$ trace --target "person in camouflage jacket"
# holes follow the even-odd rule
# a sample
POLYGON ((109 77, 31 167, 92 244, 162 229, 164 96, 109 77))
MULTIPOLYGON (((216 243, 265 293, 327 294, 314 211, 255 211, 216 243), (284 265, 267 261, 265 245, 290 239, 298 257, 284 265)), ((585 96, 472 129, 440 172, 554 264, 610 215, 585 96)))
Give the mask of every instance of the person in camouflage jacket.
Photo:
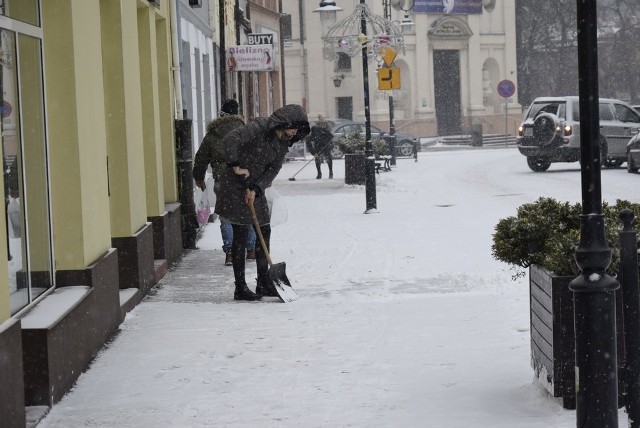
MULTIPOLYGON (((214 192, 218 194, 220 186, 220 176, 227 167, 222 139, 232 130, 244 125, 243 118, 238 115, 238 103, 231 99, 224 102, 219 113, 219 117, 208 123, 205 136, 195 156, 192 174, 197 186, 205 192, 205 174, 210 164, 215 183, 214 192)), ((231 224, 225 219, 220 217, 220 227, 223 244, 222 248, 226 255, 225 265, 232 266, 232 257, 231 248, 233 236, 233 230, 231 224)), ((251 229, 248 234, 246 244, 248 260, 255 260, 256 233, 251 229)))

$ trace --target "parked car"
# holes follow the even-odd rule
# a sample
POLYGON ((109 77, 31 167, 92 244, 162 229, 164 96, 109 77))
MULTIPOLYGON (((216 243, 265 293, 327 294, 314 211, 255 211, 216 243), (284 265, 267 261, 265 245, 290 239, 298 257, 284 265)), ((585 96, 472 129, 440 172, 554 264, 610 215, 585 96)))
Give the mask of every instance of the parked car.
POLYGON ((640 168, 640 133, 637 133, 627 144, 626 150, 627 158, 627 171, 630 173, 637 173, 640 168))
MULTIPOLYGON (((360 123, 352 122, 335 126, 332 130, 334 136, 333 141, 334 145, 332 151, 332 158, 337 159, 341 158, 345 155, 340 148, 338 141, 343 135, 356 132, 365 135, 365 123, 360 123)), ((400 133, 395 133, 396 143, 396 156, 412 156, 415 148, 420 151, 419 138, 406 134, 400 133)), ((389 142, 391 138, 389 134, 374 126, 371 126, 371 137, 380 137, 389 142)))
MULTIPOLYGON (((579 99, 576 95, 566 97, 548 97, 536 98, 525 114, 518 131, 517 142, 520 153, 526 156, 528 165, 533 171, 540 172, 546 171, 553 162, 574 162, 580 160, 580 140, 579 99)), ((599 102, 600 130, 599 142, 602 163, 603 167, 617 167, 627 160, 627 143, 640 129, 640 114, 629 105, 619 100, 601 98, 599 102)))

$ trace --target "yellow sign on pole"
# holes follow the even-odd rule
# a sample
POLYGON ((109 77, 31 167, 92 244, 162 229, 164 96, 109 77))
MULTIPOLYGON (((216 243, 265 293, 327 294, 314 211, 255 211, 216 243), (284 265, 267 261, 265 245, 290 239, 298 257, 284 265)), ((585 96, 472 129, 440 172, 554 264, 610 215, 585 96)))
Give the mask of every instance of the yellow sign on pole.
POLYGON ((389 68, 378 68, 378 90, 391 90, 400 89, 400 69, 396 67, 389 68))
POLYGON ((387 67, 391 67, 396 57, 396 52, 390 47, 383 47, 379 49, 379 52, 384 62, 387 67))

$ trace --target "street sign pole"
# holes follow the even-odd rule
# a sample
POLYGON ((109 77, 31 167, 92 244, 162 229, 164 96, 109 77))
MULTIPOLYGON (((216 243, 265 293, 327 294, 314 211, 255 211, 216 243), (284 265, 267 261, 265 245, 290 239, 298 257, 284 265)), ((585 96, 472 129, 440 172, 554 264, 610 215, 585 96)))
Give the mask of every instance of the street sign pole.
POLYGON ((505 147, 507 147, 508 123, 508 107, 509 99, 515 92, 515 84, 510 80, 506 79, 499 82, 497 89, 499 95, 504 98, 505 122, 505 147))

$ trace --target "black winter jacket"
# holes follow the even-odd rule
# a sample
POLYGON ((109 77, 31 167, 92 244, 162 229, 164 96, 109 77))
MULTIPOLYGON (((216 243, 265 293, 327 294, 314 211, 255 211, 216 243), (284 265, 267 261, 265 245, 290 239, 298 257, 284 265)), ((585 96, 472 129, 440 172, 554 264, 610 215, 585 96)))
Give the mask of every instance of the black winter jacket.
POLYGON ((307 150, 313 155, 318 155, 326 157, 330 155, 332 143, 333 135, 329 129, 323 126, 316 126, 311 127, 311 132, 306 139, 307 150))
POLYGON ((257 118, 244 126, 233 130, 223 140, 228 166, 220 178, 221 187, 216 200, 215 213, 235 224, 252 225, 252 220, 250 212, 244 201, 247 187, 253 189, 257 192, 254 205, 260 225, 268 224, 270 220, 266 199, 263 195, 266 188, 273 182, 281 168, 289 148, 293 143, 305 137, 309 132, 309 127, 307 115, 299 105, 287 105, 277 110, 268 118, 257 118), (298 129, 297 135, 288 141, 279 139, 276 134, 277 129, 298 129), (250 175, 248 179, 234 173, 232 166, 238 166, 249 170, 250 175))

